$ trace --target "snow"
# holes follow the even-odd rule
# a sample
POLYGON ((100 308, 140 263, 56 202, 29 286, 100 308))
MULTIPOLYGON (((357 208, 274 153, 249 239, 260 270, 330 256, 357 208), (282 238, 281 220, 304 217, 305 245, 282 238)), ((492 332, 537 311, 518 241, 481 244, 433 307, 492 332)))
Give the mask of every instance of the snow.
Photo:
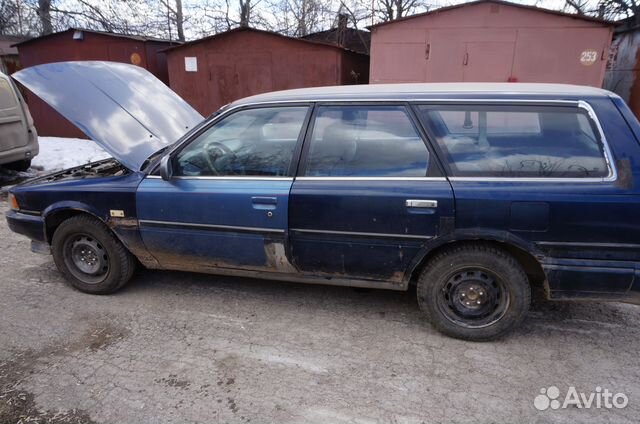
POLYGON ((71 138, 51 137, 39 137, 39 154, 32 161, 32 168, 49 172, 65 169, 108 158, 111 156, 94 142, 95 141, 71 138))

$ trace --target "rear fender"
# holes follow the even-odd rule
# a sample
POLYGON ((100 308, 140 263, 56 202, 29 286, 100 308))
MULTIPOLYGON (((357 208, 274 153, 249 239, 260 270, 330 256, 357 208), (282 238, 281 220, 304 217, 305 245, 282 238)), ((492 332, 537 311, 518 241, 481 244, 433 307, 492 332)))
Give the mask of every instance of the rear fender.
POLYGON ((531 242, 515 235, 507 231, 502 231, 480 228, 471 228, 467 229, 459 229, 445 235, 436 237, 427 242, 411 263, 404 278, 407 285, 421 271, 422 267, 428 260, 432 256, 441 248, 455 243, 470 242, 492 242, 502 244, 506 249, 511 250, 515 248, 523 253, 535 262, 536 273, 543 273, 539 276, 543 281, 545 277, 541 262, 545 255, 531 242))

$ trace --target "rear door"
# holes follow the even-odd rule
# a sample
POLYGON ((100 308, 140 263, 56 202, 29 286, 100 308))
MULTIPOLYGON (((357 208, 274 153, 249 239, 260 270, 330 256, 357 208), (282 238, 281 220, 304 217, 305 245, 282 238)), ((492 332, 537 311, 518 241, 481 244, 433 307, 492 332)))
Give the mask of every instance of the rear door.
POLYGON ((324 274, 329 278, 356 278, 400 283, 422 248, 428 241, 449 225, 454 214, 452 190, 447 180, 443 177, 434 157, 414 122, 411 111, 403 104, 319 104, 314 113, 313 124, 307 133, 302 162, 290 195, 290 240, 292 261, 302 273, 324 274))

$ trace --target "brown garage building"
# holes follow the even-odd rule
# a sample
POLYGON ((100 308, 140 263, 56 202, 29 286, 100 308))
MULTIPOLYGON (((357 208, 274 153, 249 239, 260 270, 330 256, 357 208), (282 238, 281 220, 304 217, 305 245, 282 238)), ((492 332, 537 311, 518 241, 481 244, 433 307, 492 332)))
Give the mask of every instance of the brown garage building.
POLYGON ((355 52, 334 44, 324 42, 287 37, 276 33, 248 28, 239 28, 171 48, 166 51, 169 73, 170 87, 202 114, 208 115, 227 103, 240 98, 269 91, 316 86, 368 83, 369 55, 355 52))
MULTIPOLYGON (((95 60, 131 63, 145 68, 162 81, 168 84, 168 76, 165 53, 159 52, 177 43, 145 37, 71 28, 67 30, 17 43, 20 62, 23 68, 48 63, 77 60, 95 60)), ((31 93, 27 91, 27 101, 39 135, 69 137, 78 137, 87 138, 84 134, 49 106, 31 93)))
POLYGON ((411 16, 371 27, 371 83, 420 82, 457 82, 461 81, 484 82, 544 82, 581 84, 601 87, 614 24, 598 19, 497 0, 479 0, 411 16))

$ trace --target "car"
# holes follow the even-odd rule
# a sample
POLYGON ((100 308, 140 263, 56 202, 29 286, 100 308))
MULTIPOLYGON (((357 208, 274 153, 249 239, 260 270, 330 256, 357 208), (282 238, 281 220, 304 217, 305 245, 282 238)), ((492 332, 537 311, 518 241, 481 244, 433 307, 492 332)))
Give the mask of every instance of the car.
POLYGON ((31 161, 39 152, 39 147, 37 133, 27 105, 18 89, 9 76, 0 72, 0 166, 17 171, 26 171, 31 165, 31 161))
POLYGON ((11 229, 32 239, 32 250, 51 253, 58 268, 74 288, 91 294, 113 293, 129 281, 138 262, 146 268, 189 271, 287 281, 397 290, 415 288, 418 305, 438 331, 461 339, 483 341, 501 337, 520 324, 529 310, 532 289, 542 289, 550 300, 590 300, 640 303, 640 164, 640 124, 617 95, 597 88, 565 85, 510 83, 469 83, 366 85, 298 89, 262 94, 235 101, 205 119, 146 71, 131 65, 96 62, 70 62, 27 68, 14 77, 54 107, 115 157, 32 180, 10 190, 11 210, 5 215, 11 229))

